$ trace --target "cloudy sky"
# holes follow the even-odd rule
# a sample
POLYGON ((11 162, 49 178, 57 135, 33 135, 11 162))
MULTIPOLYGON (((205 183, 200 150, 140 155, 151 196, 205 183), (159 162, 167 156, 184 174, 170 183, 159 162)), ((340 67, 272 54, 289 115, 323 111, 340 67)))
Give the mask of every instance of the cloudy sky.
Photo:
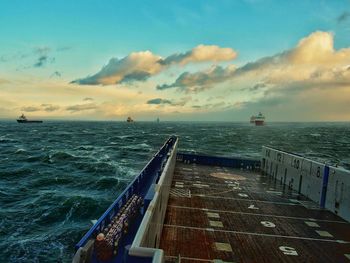
POLYGON ((158 116, 161 120, 244 121, 261 110, 270 121, 350 121, 350 0, 298 0, 294 1, 264 0, 128 1, 124 2, 108 0, 42 1, 2 0, 0 6, 0 118, 14 118, 23 113, 30 117, 38 117, 46 119, 125 120, 128 115, 137 120, 155 120, 158 116))

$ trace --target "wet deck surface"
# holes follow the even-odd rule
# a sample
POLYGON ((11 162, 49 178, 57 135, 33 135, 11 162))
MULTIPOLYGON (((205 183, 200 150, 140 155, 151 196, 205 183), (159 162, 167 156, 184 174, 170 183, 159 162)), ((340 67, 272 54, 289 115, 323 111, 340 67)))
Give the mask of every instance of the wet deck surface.
POLYGON ((180 254, 181 262, 312 262, 350 262, 350 224, 328 211, 319 209, 315 203, 289 190, 278 182, 272 181, 267 177, 254 173, 229 168, 178 163, 176 166, 163 229, 160 246, 165 252, 167 262, 175 262, 180 254))

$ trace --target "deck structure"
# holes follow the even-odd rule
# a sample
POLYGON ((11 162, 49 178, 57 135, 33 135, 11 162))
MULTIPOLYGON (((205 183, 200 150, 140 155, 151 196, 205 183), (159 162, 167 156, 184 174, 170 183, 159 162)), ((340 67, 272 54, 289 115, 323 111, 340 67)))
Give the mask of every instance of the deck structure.
POLYGON ((320 209, 319 205, 271 177, 262 175, 256 172, 219 166, 209 166, 192 163, 188 165, 177 160, 171 187, 159 248, 164 250, 166 262, 262 262, 350 262, 350 224, 336 215, 324 209, 320 209))

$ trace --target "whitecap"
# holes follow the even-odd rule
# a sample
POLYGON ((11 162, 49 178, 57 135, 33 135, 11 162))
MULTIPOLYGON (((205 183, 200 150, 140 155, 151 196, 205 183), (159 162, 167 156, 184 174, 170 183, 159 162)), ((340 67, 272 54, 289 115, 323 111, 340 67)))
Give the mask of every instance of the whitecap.
POLYGON ((311 133, 310 136, 316 137, 320 137, 322 135, 318 133, 311 133))

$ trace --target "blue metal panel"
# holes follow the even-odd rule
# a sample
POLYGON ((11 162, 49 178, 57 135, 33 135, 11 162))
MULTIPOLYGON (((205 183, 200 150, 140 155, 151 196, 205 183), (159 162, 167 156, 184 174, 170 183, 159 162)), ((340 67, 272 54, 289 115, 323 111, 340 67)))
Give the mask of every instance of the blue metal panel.
POLYGON ((323 177, 322 190, 321 196, 320 205, 321 208, 325 208, 326 196, 327 192, 327 188, 329 175, 329 170, 330 172, 329 166, 326 165, 324 168, 324 173, 323 177))

